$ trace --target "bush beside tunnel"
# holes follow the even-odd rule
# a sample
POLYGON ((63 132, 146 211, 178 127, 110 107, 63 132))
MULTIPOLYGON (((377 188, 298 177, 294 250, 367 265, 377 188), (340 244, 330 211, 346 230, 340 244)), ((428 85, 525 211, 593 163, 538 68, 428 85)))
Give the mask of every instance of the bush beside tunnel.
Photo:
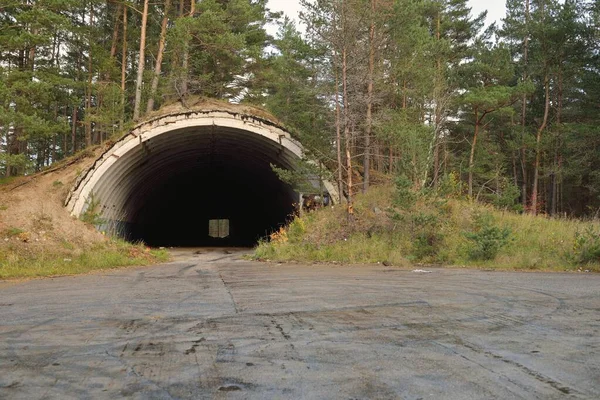
MULTIPOLYGON (((251 245, 284 223, 293 211, 299 197, 290 186, 280 181, 271 168, 271 164, 291 170, 303 155, 302 146, 272 120, 242 112, 229 104, 226 110, 190 110, 165 115, 141 124, 107 150, 88 171, 81 175, 65 203, 71 214, 80 217, 91 205, 102 221, 101 229, 111 231, 131 241, 140 241, 157 246, 251 245)), ((325 187, 335 197, 333 186, 326 181, 325 187)))

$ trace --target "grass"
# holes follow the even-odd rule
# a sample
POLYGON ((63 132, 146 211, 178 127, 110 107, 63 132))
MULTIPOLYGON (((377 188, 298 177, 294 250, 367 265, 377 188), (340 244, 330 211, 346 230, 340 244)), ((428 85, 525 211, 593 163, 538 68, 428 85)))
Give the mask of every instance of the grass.
POLYGON ((0 177, 0 186, 5 185, 7 185, 13 182, 13 181, 18 178, 14 176, 11 176, 7 177, 0 177))
POLYGON ((254 254, 255 259, 283 261, 363 263, 379 263, 402 266, 422 264, 493 269, 557 271, 570 271, 587 270, 600 272, 600 224, 596 221, 551 218, 546 216, 534 216, 495 209, 491 206, 469 201, 452 196, 440 197, 432 195, 398 196, 398 189, 391 186, 371 188, 368 193, 355 196, 355 219, 348 220, 343 206, 328 207, 296 218, 285 228, 272 234, 269 239, 259 243, 254 254))
POLYGON ((0 254, 0 279, 10 279, 72 275, 127 266, 142 266, 167 261, 170 255, 164 250, 158 250, 150 249, 140 244, 135 245, 116 239, 112 239, 104 243, 99 243, 84 249, 78 249, 72 244, 65 242, 58 248, 26 243, 13 243, 2 247, 0 254))

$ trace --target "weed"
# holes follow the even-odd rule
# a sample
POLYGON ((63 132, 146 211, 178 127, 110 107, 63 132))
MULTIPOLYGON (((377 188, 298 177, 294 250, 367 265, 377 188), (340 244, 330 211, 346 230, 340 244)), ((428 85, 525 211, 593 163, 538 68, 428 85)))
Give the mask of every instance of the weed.
POLYGON ((57 180, 53 182, 53 187, 58 188, 63 186, 63 183, 59 180, 57 180))
POLYGON ((66 240, 62 239, 64 240, 61 240, 61 245, 64 249, 69 250, 74 250, 75 248, 75 246, 71 243, 66 240))
POLYGON ((577 264, 586 264, 600 261, 600 230, 596 230, 591 226, 587 226, 582 232, 578 231, 575 234, 571 259, 577 264))
POLYGON ((426 259, 435 259, 440 249, 443 242, 443 235, 440 234, 439 229, 439 218, 435 213, 419 211, 410 215, 412 222, 412 244, 411 258, 418 261, 426 259))
POLYGON ((288 241, 287 231, 285 227, 281 226, 278 230, 274 232, 269 235, 270 241, 274 243, 284 243, 288 241))
POLYGON ((6 229, 5 234, 7 237, 15 237, 25 232, 23 229, 14 227, 8 227, 10 228, 6 229))
POLYGON ((8 209, 8 206, 3 204, 0 204, 0 211, 4 211, 8 209))
POLYGON ((103 218, 101 218, 99 210, 100 206, 100 201, 95 196, 92 191, 86 201, 86 207, 80 218, 82 221, 91 225, 98 226, 102 225, 104 221, 103 218))
POLYGON ((290 223, 287 230, 287 234, 288 240, 292 243, 297 243, 301 241, 304 233, 306 232, 305 222, 303 218, 297 217, 290 223))
POLYGON ((52 218, 48 213, 47 215, 43 210, 34 215, 32 224, 34 229, 38 231, 49 231, 53 229, 53 223, 52 218))

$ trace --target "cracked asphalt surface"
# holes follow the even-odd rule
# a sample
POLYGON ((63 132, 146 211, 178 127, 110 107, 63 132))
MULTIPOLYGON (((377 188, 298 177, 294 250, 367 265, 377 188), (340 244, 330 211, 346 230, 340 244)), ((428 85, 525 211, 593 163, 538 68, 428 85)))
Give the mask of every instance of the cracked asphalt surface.
POLYGON ((317 399, 519 399, 600 398, 600 274, 582 274, 492 272, 433 268, 429 274, 385 266, 280 265, 251 262, 240 258, 241 253, 214 249, 199 254, 179 252, 175 262, 147 268, 114 270, 90 275, 19 282, 0 282, 0 399, 111 399, 124 397, 138 399, 265 399, 288 398, 317 399))

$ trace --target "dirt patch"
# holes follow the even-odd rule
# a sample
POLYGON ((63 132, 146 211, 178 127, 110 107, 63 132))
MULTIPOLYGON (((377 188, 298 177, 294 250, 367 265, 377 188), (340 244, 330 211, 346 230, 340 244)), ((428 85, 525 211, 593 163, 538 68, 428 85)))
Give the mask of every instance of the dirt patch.
POLYGON ((4 246, 19 243, 25 243, 29 246, 41 247, 80 246, 104 241, 107 239, 92 227, 71 216, 64 207, 65 198, 80 173, 87 169, 102 152, 104 148, 97 148, 68 159, 45 171, 31 176, 20 177, 9 184, 0 186, 0 249, 4 246))

